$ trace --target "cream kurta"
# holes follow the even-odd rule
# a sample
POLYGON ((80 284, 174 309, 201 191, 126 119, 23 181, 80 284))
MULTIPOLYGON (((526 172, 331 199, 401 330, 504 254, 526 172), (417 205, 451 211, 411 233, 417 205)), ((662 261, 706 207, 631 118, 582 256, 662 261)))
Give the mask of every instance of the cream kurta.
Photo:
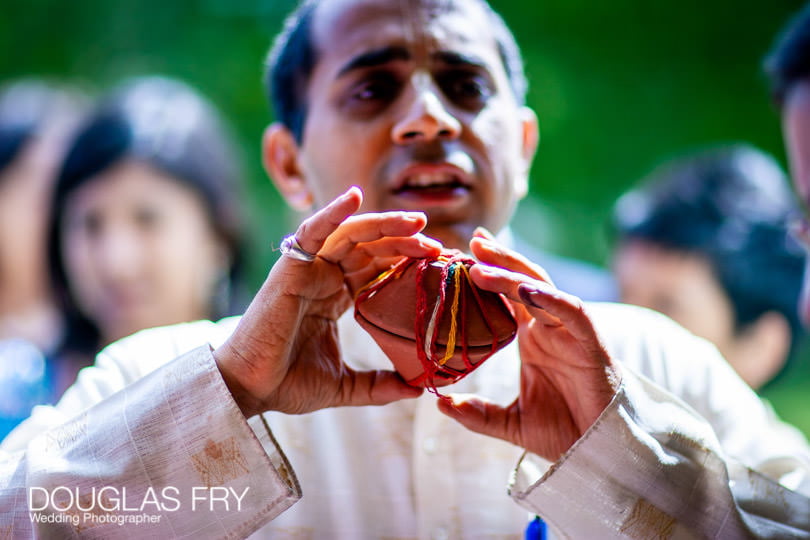
MULTIPOLYGON (((32 487, 40 487, 31 501, 38 509, 47 495, 58 501, 55 517, 83 516, 60 486, 70 486, 90 508, 93 487, 109 486, 102 503, 113 512, 96 509, 94 515, 142 516, 152 522, 119 525, 91 516, 78 524, 79 533, 91 537, 242 537, 257 529, 256 538, 521 538, 531 513, 539 513, 559 531, 577 538, 706 536, 732 538, 749 534, 806 535, 810 527, 810 501, 738 465, 738 460, 804 493, 810 492, 807 443, 795 430, 779 423, 711 347, 662 317, 642 309, 608 304, 588 305, 609 351, 626 368, 622 389, 591 430, 550 470, 544 460, 526 455, 507 495, 507 481, 523 451, 507 443, 472 433, 439 413, 432 395, 379 407, 329 409, 295 417, 271 413, 245 422, 220 377, 207 344, 216 347, 233 331, 235 320, 193 323, 142 332, 108 347, 55 407, 41 407, 2 444, 3 457, 0 492, 0 537, 28 538, 34 525, 44 533, 77 531, 74 523, 33 523, 27 509, 32 487)), ((478 393, 505 403, 516 395, 519 375, 517 348, 510 345, 451 390, 478 393)), ((387 361, 349 316, 341 320, 341 339, 348 363, 359 368, 385 368, 387 361)))

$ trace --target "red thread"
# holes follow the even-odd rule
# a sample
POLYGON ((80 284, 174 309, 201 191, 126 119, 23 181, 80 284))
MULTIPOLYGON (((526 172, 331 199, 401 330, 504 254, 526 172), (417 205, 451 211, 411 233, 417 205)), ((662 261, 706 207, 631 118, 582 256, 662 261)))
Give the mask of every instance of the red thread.
POLYGON ((416 355, 423 368, 422 374, 407 382, 415 386, 423 386, 442 399, 449 400, 447 396, 440 394, 434 382, 436 377, 455 382, 473 370, 498 350, 498 337, 476 286, 470 282, 468 267, 476 264, 474 260, 458 252, 458 254, 445 254, 433 259, 404 259, 359 291, 355 299, 358 304, 373 295, 388 283, 400 277, 407 269, 416 263, 416 303, 414 328, 416 355), (456 325, 457 337, 456 341, 460 346, 461 355, 465 368, 460 370, 441 363, 445 355, 438 352, 438 341, 442 317, 447 311, 447 300, 453 297, 448 292, 452 286, 460 286, 457 310, 451 310, 451 316, 459 317, 456 325), (470 300, 476 304, 488 329, 492 336, 491 350, 475 364, 470 360, 467 321, 467 304, 470 300), (438 290, 438 298, 429 300, 424 282, 427 269, 435 260, 443 263, 438 290), (431 335, 427 336, 432 318, 434 324, 431 335), (455 280, 454 272, 461 272, 459 279, 455 280), (468 287, 472 291, 472 298, 467 294, 468 287), (463 286, 468 282, 470 287, 463 286))

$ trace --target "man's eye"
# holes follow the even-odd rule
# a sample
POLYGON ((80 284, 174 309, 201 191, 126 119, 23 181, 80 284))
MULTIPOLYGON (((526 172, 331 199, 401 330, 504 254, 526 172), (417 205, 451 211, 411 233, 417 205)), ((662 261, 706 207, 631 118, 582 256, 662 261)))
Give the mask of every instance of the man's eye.
POLYGON ((383 101, 392 99, 396 95, 398 86, 395 81, 388 77, 375 77, 363 81, 354 87, 351 94, 351 98, 356 101, 365 102, 379 100, 383 101))
POLYGON ((353 99, 361 101, 368 101, 383 98, 386 94, 386 86, 373 83, 368 83, 370 84, 365 84, 358 88, 352 95, 353 99))
POLYGON ((395 77, 389 74, 375 74, 359 81, 349 89, 344 104, 349 112, 362 117, 367 117, 379 113, 397 98, 401 89, 401 85, 395 77))
POLYGON ((492 95, 493 91, 488 81, 484 78, 475 74, 460 72, 462 73, 454 72, 443 75, 438 81, 443 91, 449 98, 462 107, 473 110, 481 108, 492 95))

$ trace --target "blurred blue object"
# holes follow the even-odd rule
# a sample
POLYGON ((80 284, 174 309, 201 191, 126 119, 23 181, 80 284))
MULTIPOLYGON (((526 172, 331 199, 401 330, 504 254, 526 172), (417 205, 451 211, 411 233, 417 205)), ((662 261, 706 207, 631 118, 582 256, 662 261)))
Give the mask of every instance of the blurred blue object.
POLYGON ((0 441, 17 425, 29 416, 32 408, 37 404, 49 403, 51 399, 52 377, 45 357, 39 349, 28 341, 16 338, 0 341, 0 441))
POLYGON ((535 516, 533 520, 528 525, 525 532, 525 540, 547 540, 547 525, 539 516, 535 516))

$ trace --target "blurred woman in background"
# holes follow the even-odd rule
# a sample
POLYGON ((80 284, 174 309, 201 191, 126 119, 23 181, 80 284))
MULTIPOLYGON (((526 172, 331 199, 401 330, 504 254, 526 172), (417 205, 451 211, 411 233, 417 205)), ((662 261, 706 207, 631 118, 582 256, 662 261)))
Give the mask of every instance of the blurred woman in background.
POLYGON ((228 130, 212 105, 190 87, 178 81, 159 77, 145 77, 130 81, 104 98, 76 135, 59 173, 53 196, 48 248, 54 287, 66 320, 65 338, 57 351, 56 360, 73 367, 73 375, 60 382, 59 390, 71 383, 78 369, 92 362, 96 352, 103 346, 142 329, 200 319, 214 319, 241 311, 238 294, 242 248, 241 168, 228 130))
POLYGON ((666 314, 694 333, 713 342, 745 381, 755 389, 777 377, 791 358, 803 333, 798 315, 797 300, 801 289, 804 263, 802 250, 789 236, 787 223, 797 212, 787 179, 777 163, 768 155, 748 145, 734 145, 704 151, 670 162, 652 173, 640 186, 621 197, 614 208, 614 221, 619 237, 613 263, 622 301, 651 308, 666 314))

